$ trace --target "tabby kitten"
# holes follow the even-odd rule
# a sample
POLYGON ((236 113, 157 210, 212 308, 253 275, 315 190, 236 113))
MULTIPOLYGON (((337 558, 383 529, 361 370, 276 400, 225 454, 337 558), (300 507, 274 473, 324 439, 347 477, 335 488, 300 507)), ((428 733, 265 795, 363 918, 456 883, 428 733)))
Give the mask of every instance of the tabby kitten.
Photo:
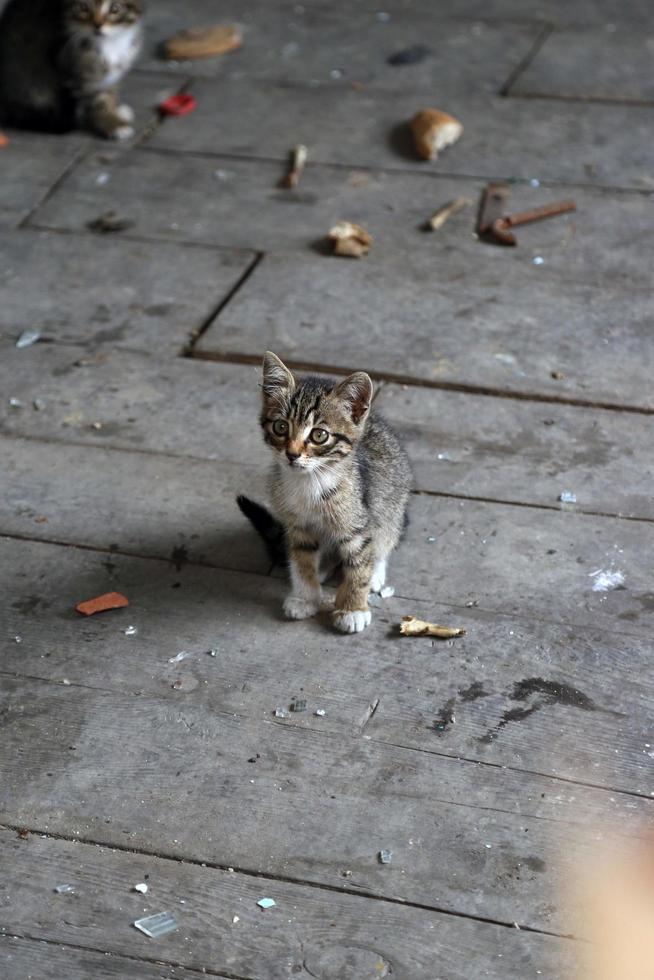
POLYGON ((287 618, 302 619, 314 615, 322 604, 321 580, 338 562, 342 564, 342 582, 336 595, 333 617, 335 628, 347 634, 362 631, 371 621, 368 592, 379 592, 385 584, 387 560, 403 534, 412 476, 408 460, 391 428, 370 408, 374 388, 369 375, 358 371, 339 383, 311 376, 297 380, 277 356, 267 351, 263 364, 263 406, 261 421, 265 440, 275 456, 269 487, 278 522, 262 508, 242 497, 238 504, 271 545, 277 532, 283 529, 292 586, 283 606, 287 618))
POLYGON ((119 105, 117 86, 138 55, 142 42, 142 0, 10 0, 0 18, 0 122, 4 125, 63 133, 79 125, 87 125, 102 136, 125 140, 133 135, 133 111, 128 105, 119 105))

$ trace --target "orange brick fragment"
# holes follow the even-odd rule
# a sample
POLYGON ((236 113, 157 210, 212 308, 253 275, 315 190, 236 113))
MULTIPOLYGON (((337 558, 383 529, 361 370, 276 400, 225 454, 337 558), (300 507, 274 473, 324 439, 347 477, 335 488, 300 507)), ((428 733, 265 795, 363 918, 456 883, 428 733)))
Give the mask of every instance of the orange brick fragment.
POLYGON ((3 148, 9 145, 9 139, 1 130, 0 132, 0 148, 3 148))
POLYGON ((116 592, 109 592, 88 600, 80 602, 75 606, 76 611, 82 614, 89 616, 107 610, 124 607, 129 605, 129 601, 123 594, 116 592))

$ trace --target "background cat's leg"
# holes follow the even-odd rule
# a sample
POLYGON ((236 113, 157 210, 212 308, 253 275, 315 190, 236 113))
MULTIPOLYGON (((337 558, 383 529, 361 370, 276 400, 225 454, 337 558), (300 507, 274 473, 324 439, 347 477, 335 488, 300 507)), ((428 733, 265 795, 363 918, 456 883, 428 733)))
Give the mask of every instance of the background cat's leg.
POLYGON ((354 633, 362 630, 371 622, 371 614, 368 605, 368 595, 375 562, 372 542, 372 538, 359 535, 349 541, 342 544, 343 581, 338 590, 335 601, 334 622, 336 628, 343 632, 354 633))
POLYGON ((84 113, 86 121, 95 131, 109 138, 122 140, 130 138, 135 134, 132 126, 127 124, 125 119, 119 108, 117 98, 117 92, 114 88, 95 93, 84 100, 84 113))
POLYGON ((284 612, 287 617, 293 619, 303 619, 314 615, 320 607, 322 600, 322 594, 318 574, 318 562, 319 542, 296 532, 289 532, 287 536, 289 549, 289 568, 292 586, 290 595, 284 601, 284 612))
POLYGON ((117 114, 124 124, 130 124, 134 122, 135 116, 134 110, 127 103, 120 103, 117 107, 117 114))

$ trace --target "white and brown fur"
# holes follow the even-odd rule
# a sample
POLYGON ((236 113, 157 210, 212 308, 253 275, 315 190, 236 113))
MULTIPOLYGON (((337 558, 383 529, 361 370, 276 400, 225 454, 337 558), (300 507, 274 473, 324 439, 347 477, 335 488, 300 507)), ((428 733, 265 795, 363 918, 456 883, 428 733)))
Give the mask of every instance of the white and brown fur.
POLYGON ((115 139, 127 139, 133 135, 133 110, 118 101, 118 85, 137 57, 142 43, 142 0, 9 0, 0 19, 0 120, 4 125, 58 132, 63 132, 80 125, 89 127, 102 136, 115 139))
POLYGON ((369 375, 359 371, 339 382, 311 376, 297 380, 276 355, 267 351, 263 364, 263 400, 261 423, 265 440, 275 456, 269 487, 277 524, 264 509, 242 497, 239 506, 273 545, 277 528, 282 526, 292 588, 284 603, 284 614, 292 620, 313 616, 322 605, 321 579, 339 563, 343 578, 334 600, 333 619, 335 627, 346 634, 362 631, 370 622, 369 591, 379 592, 385 584, 388 558, 400 540, 406 524, 406 513, 412 479, 408 459, 390 427, 371 408, 373 386, 369 375))

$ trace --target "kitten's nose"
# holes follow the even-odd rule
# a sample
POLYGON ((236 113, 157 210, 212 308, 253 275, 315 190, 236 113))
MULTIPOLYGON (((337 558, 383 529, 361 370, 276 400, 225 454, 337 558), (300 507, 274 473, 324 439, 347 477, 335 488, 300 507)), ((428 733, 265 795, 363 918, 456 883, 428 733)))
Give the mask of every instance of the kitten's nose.
POLYGON ((286 455, 290 463, 292 464, 300 457, 300 453, 293 452, 288 449, 286 451, 286 455))

